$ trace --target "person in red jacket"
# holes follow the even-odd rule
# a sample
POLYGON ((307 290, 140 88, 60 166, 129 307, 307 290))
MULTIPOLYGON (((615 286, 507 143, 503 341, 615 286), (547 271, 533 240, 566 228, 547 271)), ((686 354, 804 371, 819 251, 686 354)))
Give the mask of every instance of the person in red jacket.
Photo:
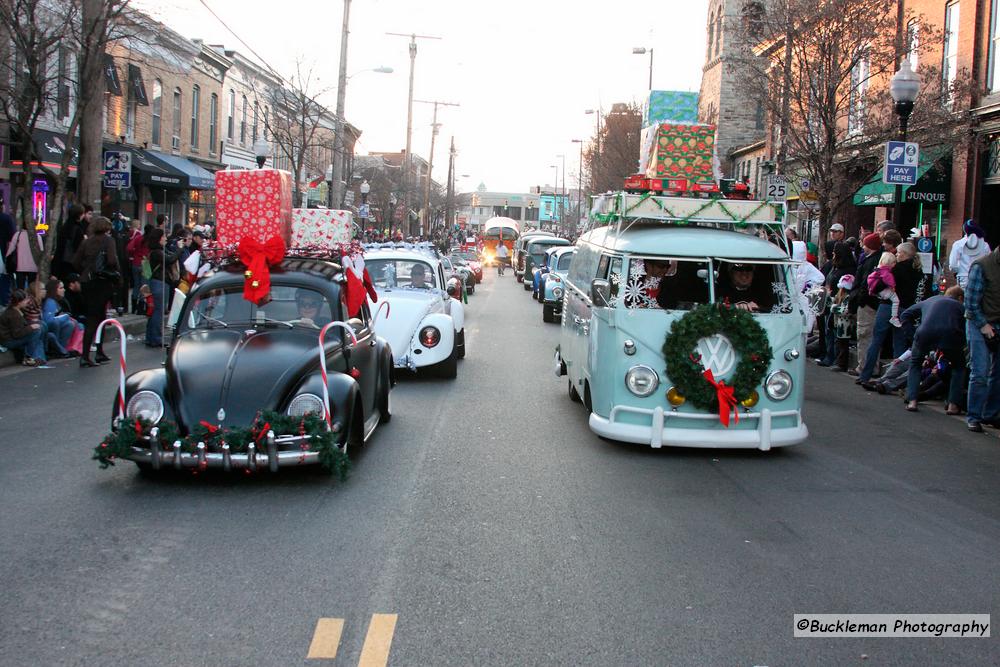
POLYGON ((146 310, 144 300, 140 293, 140 288, 148 283, 142 274, 143 259, 148 258, 149 250, 144 241, 144 234, 139 231, 140 220, 133 220, 131 224, 130 235, 126 248, 126 253, 129 259, 131 274, 131 293, 132 313, 137 314, 144 314, 146 310))

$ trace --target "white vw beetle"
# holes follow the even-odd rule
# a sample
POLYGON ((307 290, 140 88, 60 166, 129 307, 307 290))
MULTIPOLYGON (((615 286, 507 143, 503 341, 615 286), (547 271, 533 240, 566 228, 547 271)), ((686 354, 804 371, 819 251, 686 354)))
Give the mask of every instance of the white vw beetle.
POLYGON ((394 367, 414 369, 431 366, 441 377, 454 378, 457 374, 457 360, 465 356, 464 308, 461 302, 449 296, 445 290, 446 282, 441 261, 426 254, 406 249, 385 249, 365 252, 365 264, 378 296, 378 307, 375 326, 377 335, 389 341, 393 354, 394 367))

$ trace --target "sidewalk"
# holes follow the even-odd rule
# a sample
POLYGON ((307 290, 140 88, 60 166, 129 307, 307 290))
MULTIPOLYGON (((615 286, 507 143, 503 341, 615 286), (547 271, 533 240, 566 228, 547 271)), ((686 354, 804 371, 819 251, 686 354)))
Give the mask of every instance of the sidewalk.
MULTIPOLYGON (((147 318, 141 315, 126 314, 115 318, 122 324, 128 336, 141 336, 145 334, 147 318)), ((16 366, 17 364, 12 353, 8 351, 0 354, 0 369, 16 366)), ((117 330, 112 327, 105 330, 105 340, 117 344, 118 338, 117 330)))

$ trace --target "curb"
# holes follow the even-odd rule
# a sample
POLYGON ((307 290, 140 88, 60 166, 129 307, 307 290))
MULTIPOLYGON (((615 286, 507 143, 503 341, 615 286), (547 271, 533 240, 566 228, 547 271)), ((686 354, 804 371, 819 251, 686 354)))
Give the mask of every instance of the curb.
MULTIPOLYGON (((125 330, 127 335, 137 336, 145 334, 147 318, 139 315, 126 315, 117 318, 125 330)), ((8 352, 0 354, 0 369, 17 366, 12 353, 8 352)), ((118 343, 118 334, 116 329, 110 328, 105 332, 105 341, 118 343)))

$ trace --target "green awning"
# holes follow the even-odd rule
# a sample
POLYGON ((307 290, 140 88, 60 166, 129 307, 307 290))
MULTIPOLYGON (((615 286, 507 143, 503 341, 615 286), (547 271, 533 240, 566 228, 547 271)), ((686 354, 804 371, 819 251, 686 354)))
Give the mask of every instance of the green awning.
MULTIPOLYGON (((922 150, 917 169, 917 183, 913 186, 903 186, 903 202, 918 202, 947 206, 950 189, 950 170, 945 166, 937 163, 951 154, 950 148, 938 146, 922 150)), ((889 206, 894 204, 895 194, 895 186, 882 182, 883 169, 881 167, 871 175, 867 182, 858 189, 853 197, 853 203, 858 206, 889 206)))

